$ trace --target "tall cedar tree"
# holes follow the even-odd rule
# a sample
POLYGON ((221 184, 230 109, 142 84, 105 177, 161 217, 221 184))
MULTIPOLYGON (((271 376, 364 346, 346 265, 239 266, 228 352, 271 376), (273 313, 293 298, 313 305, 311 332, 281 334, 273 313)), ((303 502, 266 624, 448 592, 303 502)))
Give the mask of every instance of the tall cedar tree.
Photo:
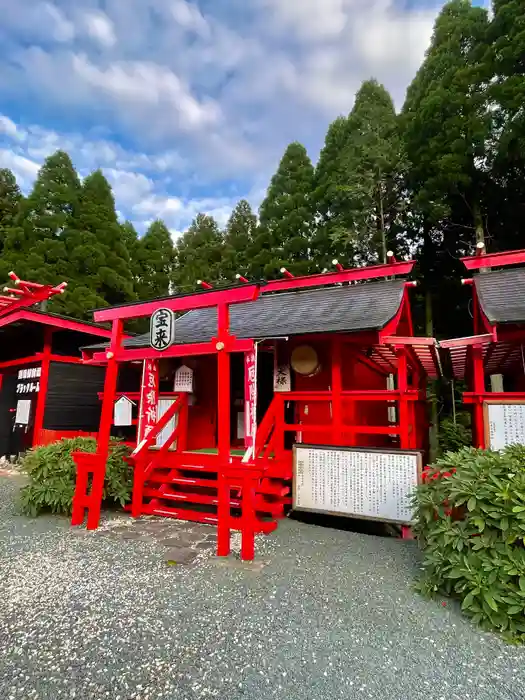
POLYGON ((66 244, 71 265, 71 281, 68 288, 68 293, 61 301, 61 306, 64 311, 78 317, 90 318, 92 309, 97 306, 116 304, 135 299, 129 254, 125 245, 123 231, 117 220, 114 200, 110 185, 100 171, 95 171, 84 180, 81 190, 77 210, 69 230, 65 231, 63 237, 66 244))
POLYGON ((127 220, 121 224, 122 241, 126 248, 130 262, 130 269, 133 286, 139 299, 143 299, 138 292, 139 280, 141 272, 139 257, 139 236, 137 231, 132 222, 127 220))
POLYGON ((458 258, 484 237, 483 212, 487 180, 485 151, 490 125, 486 101, 487 66, 483 59, 488 26, 487 11, 471 5, 470 0, 453 0, 445 5, 437 19, 431 44, 424 61, 408 90, 402 117, 406 150, 410 164, 407 180, 412 198, 412 209, 408 224, 413 249, 419 248, 420 271, 425 295, 425 314, 426 332, 431 335, 463 335, 466 323, 464 297, 456 287, 460 274, 458 258))
POLYGON ((211 283, 219 282, 222 276, 221 269, 224 247, 222 235, 216 220, 211 216, 200 213, 195 218, 187 231, 176 241, 175 260, 173 279, 175 291, 189 291, 197 289, 197 281, 201 280, 211 283))
POLYGON ((403 195, 402 176, 405 166, 404 148, 400 133, 399 123, 391 97, 385 88, 375 80, 366 80, 357 93, 354 106, 347 120, 347 140, 340 157, 343 179, 338 185, 342 206, 342 220, 333 235, 342 239, 353 253, 355 261, 363 263, 386 262, 386 251, 395 244, 396 232, 403 195))
POLYGON ((522 0, 493 0, 493 16, 489 29, 489 45, 486 58, 490 65, 491 78, 489 96, 494 124, 490 156, 491 171, 496 187, 496 191, 490 201, 490 211, 489 230, 492 237, 490 248, 504 250, 523 247, 523 228, 521 224, 525 219, 525 5, 522 0))
POLYGON ((14 175, 9 169, 2 169, 0 171, 0 255, 2 255, 4 248, 4 242, 12 236, 15 229, 19 222, 20 208, 22 200, 22 196, 14 175))
POLYGON ((236 274, 247 275, 250 270, 250 255, 257 232, 257 218, 248 202, 243 198, 235 207, 227 223, 224 235, 224 254, 222 266, 223 275, 228 280, 234 281, 236 274))
POLYGON ((314 180, 314 193, 313 200, 316 206, 317 223, 312 238, 312 258, 314 266, 319 270, 330 267, 334 258, 345 262, 350 254, 341 234, 349 230, 345 220, 346 201, 343 189, 347 182, 346 171, 343 161, 343 157, 348 141, 348 121, 346 117, 338 116, 329 126, 323 147, 315 169, 314 180))
POLYGON ((137 250, 138 258, 139 278, 136 284, 136 291, 139 299, 150 299, 160 296, 164 296, 170 294, 170 285, 173 274, 174 260, 175 255, 172 237, 164 222, 157 220, 151 224, 145 234, 138 242, 137 250))
POLYGON ((310 251, 315 219, 313 204, 314 169, 304 146, 296 141, 288 146, 272 179, 266 196, 261 205, 259 215, 260 223, 259 230, 255 239, 252 254, 252 274, 257 276, 274 277, 279 275, 279 269, 284 266, 295 274, 303 274, 311 269, 310 251))
POLYGON ((10 268, 22 277, 44 283, 57 283, 67 278, 69 267, 66 248, 64 244, 63 236, 71 224, 78 204, 81 185, 76 172, 68 155, 60 150, 47 158, 37 176, 32 191, 27 198, 21 202, 19 226, 14 227, 5 243, 0 272, 3 279, 10 268))

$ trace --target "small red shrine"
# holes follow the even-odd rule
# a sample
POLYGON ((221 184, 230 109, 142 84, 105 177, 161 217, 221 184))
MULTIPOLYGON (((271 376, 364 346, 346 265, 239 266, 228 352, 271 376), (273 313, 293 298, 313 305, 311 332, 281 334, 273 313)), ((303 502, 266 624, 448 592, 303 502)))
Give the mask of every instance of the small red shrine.
POLYGON ((11 271, 11 287, 5 287, 0 298, 0 456, 17 456, 32 447, 50 443, 61 438, 96 434, 100 416, 99 393, 104 383, 104 372, 102 368, 85 366, 82 362, 80 347, 84 344, 110 338, 110 331, 98 324, 80 321, 58 314, 45 312, 38 307, 66 290, 66 282, 54 286, 23 280, 11 271))
POLYGON ((295 278, 283 268, 283 278, 255 285, 239 275, 237 286, 215 289, 204 283, 200 291, 96 310, 95 321, 112 323, 111 344, 84 348, 85 362, 107 366, 97 454, 76 454, 78 473, 72 524, 81 524, 87 509, 87 528, 97 528, 110 433, 118 434, 134 446, 130 461, 135 470, 131 515, 154 514, 219 525, 218 554, 228 554, 230 528, 241 528, 243 535, 243 558, 253 558, 253 533, 272 531, 291 503, 294 444, 425 450, 427 441, 426 380, 440 373, 435 339, 414 337, 408 289, 416 284, 405 279, 415 266, 413 261, 398 262, 391 255, 388 264, 346 270, 336 262, 336 271, 295 278), (151 333, 124 340, 123 333, 126 320, 149 317, 151 333))
POLYGON ((454 377, 465 382, 464 403, 472 407, 473 445, 480 448, 492 447, 498 449, 513 443, 525 443, 525 250, 521 250, 489 254, 482 243, 478 245, 477 255, 461 259, 466 268, 474 273, 472 277, 463 279, 461 283, 472 287, 472 302, 473 336, 440 341, 454 377))

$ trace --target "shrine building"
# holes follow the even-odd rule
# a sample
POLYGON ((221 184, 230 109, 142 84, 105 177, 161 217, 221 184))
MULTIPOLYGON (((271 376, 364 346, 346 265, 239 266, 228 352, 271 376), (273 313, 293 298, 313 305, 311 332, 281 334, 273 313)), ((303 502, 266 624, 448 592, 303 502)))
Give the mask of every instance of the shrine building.
POLYGON ((270 532, 298 496, 298 487, 317 491, 305 500, 325 499, 319 512, 326 511, 341 479, 334 465, 351 455, 366 479, 384 474, 388 492, 381 503, 364 506, 370 484, 361 483, 362 495, 355 517, 367 517, 366 508, 379 508, 371 516, 399 522, 410 520, 409 507, 400 493, 415 483, 427 446, 426 381, 441 372, 435 339, 414 337, 410 305, 410 288, 416 284, 407 280, 415 262, 397 262, 391 254, 387 264, 345 270, 338 264, 333 272, 296 278, 283 269, 283 278, 256 285, 238 274, 238 285, 215 289, 206 284, 200 291, 96 310, 95 321, 112 323, 111 342, 84 346, 82 355, 88 367, 106 368, 97 454, 76 454, 78 473, 72 523, 81 524, 87 509, 88 528, 97 527, 109 435, 119 435, 134 448, 130 460, 134 470, 132 515, 153 514, 219 525, 219 553, 227 553, 226 532, 238 526, 247 535, 245 558, 251 558, 254 532, 270 532), (298 477, 297 449, 329 450, 329 467, 312 480, 303 473, 310 458, 301 457, 298 477), (149 318, 150 333, 126 339, 122 336, 127 320, 149 318), (415 456, 408 476, 403 471, 403 458, 415 456))
POLYGON ((80 347, 84 344, 110 338, 110 332, 99 324, 79 321, 62 315, 45 312, 38 307, 57 294, 64 293, 65 283, 54 287, 21 280, 12 272, 13 288, 4 288, 4 294, 0 296, 0 456, 17 456, 32 447, 48 444, 61 438, 97 434, 100 417, 99 393, 103 388, 105 372, 102 368, 82 364, 80 347))
POLYGON ((473 272, 473 276, 463 279, 462 283, 472 288, 472 304, 473 334, 467 337, 441 341, 440 345, 450 373, 454 378, 465 382, 466 390, 463 395, 464 403, 472 409, 473 444, 477 447, 499 449, 514 443, 525 444, 525 250, 487 254, 483 244, 478 244, 477 255, 461 259, 466 269, 473 272))

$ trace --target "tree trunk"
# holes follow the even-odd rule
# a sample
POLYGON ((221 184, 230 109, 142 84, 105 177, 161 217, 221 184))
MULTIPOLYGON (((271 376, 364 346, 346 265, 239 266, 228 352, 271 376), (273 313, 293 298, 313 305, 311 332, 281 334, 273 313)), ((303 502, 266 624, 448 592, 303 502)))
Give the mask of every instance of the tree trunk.
MULTIPOLYGON (((438 399, 437 393, 439 386, 439 381, 431 381, 427 383, 427 397, 429 405, 430 418, 429 433, 429 462, 433 463, 437 458, 439 450, 439 422, 438 399)), ((430 287, 427 286, 425 290, 425 332, 427 337, 434 337, 432 293, 430 287)), ((425 230, 424 229, 423 255, 426 260, 430 259, 433 254, 432 247, 432 242, 426 224, 424 224, 425 230)))
POLYGON ((379 172, 378 188, 379 196, 380 224, 381 242, 382 256, 382 260, 385 265, 387 262, 387 247, 385 225, 384 207, 383 198, 382 184, 381 177, 381 172, 379 172))
POLYGON ((483 221, 479 201, 475 201, 472 208, 474 221, 476 240, 476 244, 481 243, 485 244, 485 235, 483 221))

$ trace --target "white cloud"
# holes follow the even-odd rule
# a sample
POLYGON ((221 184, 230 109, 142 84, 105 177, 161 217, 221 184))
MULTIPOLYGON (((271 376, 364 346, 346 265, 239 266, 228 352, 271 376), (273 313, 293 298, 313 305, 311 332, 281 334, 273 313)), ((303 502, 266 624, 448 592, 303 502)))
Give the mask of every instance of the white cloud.
POLYGON ((73 40, 75 36, 75 31, 74 24, 68 20, 62 11, 52 3, 48 2, 44 2, 38 4, 38 10, 39 16, 32 19, 33 22, 39 23, 39 20, 43 20, 46 25, 50 24, 53 37, 57 42, 69 42, 73 40))
POLYGON ((40 39, 50 42, 67 43, 72 41, 76 34, 74 24, 67 17, 66 13, 54 3, 40 0, 26 0, 22 3, 17 3, 10 0, 0 0, 0 15, 1 19, 0 28, 3 32, 8 32, 11 37, 19 36, 28 39, 40 39))
POLYGON ((210 30, 208 23, 197 6, 185 0, 172 0, 171 7, 171 12, 175 21, 184 29, 194 31, 203 36, 207 35, 210 30))
POLYGON ((16 125, 11 119, 4 115, 0 115, 0 134, 3 134, 12 139, 19 140, 23 138, 21 132, 18 130, 16 125))
POLYGON ((96 12, 90 12, 85 14, 84 21, 87 33, 104 47, 110 47, 114 46, 117 40, 113 23, 105 13, 98 11, 96 12))
POLYGON ((197 100, 182 79, 167 67, 145 61, 120 61, 104 67, 96 65, 90 61, 86 55, 74 55, 72 59, 73 70, 79 79, 116 102, 128 108, 135 107, 140 112, 146 107, 161 110, 170 110, 172 118, 178 118, 178 125, 185 130, 200 130, 217 122, 220 118, 220 106, 211 99, 197 100))
POLYGON ((0 167, 9 168, 14 173, 20 187, 24 189, 30 186, 36 175, 40 167, 39 163, 35 162, 8 149, 0 149, 0 167))
POLYGON ((299 1, 293 0, 260 0, 260 4, 263 10, 267 26, 274 32, 287 33, 291 32, 306 40, 324 40, 340 36, 350 20, 348 9, 353 4, 352 0, 303 0, 299 1))

